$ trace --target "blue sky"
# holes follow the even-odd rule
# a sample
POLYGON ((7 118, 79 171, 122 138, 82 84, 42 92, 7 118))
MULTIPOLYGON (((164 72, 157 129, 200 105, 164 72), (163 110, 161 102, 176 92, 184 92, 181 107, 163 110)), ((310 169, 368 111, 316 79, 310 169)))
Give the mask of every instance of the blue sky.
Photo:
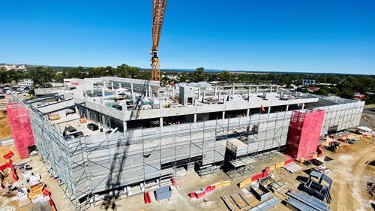
MULTIPOLYGON (((159 55, 162 68, 195 68, 201 66, 208 68, 233 70, 272 71, 329 72, 375 74, 375 0, 239 0, 235 1, 223 0, 191 0, 187 1, 169 0, 159 48, 159 55)), ((116 66, 123 63, 143 67, 149 67, 150 62, 152 6, 152 0, 128 1, 130 0, 113 1, 81 0, 77 1, 13 0, 0 0, 0 62, 76 66, 116 66)))

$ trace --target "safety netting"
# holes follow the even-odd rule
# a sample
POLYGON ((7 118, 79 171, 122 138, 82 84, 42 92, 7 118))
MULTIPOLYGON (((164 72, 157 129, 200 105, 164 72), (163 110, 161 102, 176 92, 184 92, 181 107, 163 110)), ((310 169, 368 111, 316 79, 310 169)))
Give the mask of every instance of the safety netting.
POLYGON ((34 146, 35 144, 34 138, 30 121, 30 118, 28 113, 28 109, 21 103, 13 103, 6 105, 8 118, 12 133, 13 139, 14 139, 15 147, 21 158, 25 158, 29 157, 29 147, 34 146))
POLYGON ((325 110, 307 110, 305 111, 293 111, 290 123, 288 135, 287 146, 286 150, 287 154, 295 158, 300 158, 316 152, 319 141, 324 120, 325 110))

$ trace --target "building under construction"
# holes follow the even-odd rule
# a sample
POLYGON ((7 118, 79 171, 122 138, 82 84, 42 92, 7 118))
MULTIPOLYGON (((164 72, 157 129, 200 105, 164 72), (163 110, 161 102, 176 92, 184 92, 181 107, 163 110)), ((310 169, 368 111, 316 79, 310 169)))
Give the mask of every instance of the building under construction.
MULTIPOLYGON (((207 82, 186 84, 170 87, 158 87, 158 82, 112 77, 84 79, 65 79, 66 88, 34 99, 22 102, 28 109, 35 142, 51 174, 58 178, 64 191, 78 208, 101 198, 103 194, 112 196, 121 192, 130 195, 140 193, 151 186, 160 184, 187 171, 196 171, 201 175, 213 173, 221 167, 231 170, 251 168, 257 155, 272 150, 283 151, 290 140, 287 133, 292 130, 291 121, 297 130, 296 137, 308 142, 305 132, 297 132, 301 125, 296 124, 296 110, 303 114, 297 118, 305 118, 305 127, 309 126, 307 122, 311 112, 320 111, 320 115, 310 115, 323 121, 314 132, 308 131, 317 137, 345 129, 358 126, 363 109, 364 103, 335 97, 325 97, 285 90, 275 85, 251 85, 247 84, 227 85, 212 85, 207 82)), ((314 146, 303 152, 310 153, 314 146)))

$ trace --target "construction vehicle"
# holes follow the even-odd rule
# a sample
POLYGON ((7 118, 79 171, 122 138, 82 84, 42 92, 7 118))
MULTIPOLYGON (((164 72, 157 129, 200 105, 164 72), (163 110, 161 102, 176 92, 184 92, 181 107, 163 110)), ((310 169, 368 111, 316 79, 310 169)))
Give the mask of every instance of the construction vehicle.
POLYGON ((336 141, 331 141, 333 142, 329 142, 329 143, 326 147, 327 149, 333 152, 334 152, 338 150, 340 146, 340 142, 336 141))
POLYGON ((164 19, 165 9, 166 11, 167 0, 153 0, 153 17, 152 38, 152 48, 150 53, 152 56, 151 60, 152 76, 151 80, 158 81, 160 81, 160 68, 158 54, 158 48, 161 32, 164 19))

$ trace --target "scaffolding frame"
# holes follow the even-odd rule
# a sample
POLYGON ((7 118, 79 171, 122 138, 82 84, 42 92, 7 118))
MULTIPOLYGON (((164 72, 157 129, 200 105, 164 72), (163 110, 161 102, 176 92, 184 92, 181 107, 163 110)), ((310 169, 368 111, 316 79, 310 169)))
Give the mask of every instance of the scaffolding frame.
MULTIPOLYGON (((241 162, 241 158, 263 159, 265 151, 276 149, 280 150, 285 144, 292 111, 281 112, 266 114, 254 114, 247 117, 241 117, 212 120, 187 124, 165 126, 156 128, 136 129, 122 133, 104 134, 65 140, 59 128, 47 121, 39 111, 26 102, 25 103, 28 109, 37 147, 41 153, 41 158, 45 162, 50 173, 59 179, 61 187, 78 209, 84 209, 97 200, 101 199, 100 193, 106 192, 110 195, 118 195, 114 192, 122 194, 131 189, 133 194, 142 193, 138 185, 154 181, 160 186, 161 179, 173 177, 179 168, 186 167, 190 163, 200 166, 209 165, 220 165, 226 160, 227 146, 227 140, 240 129, 246 132, 254 125, 258 125, 258 133, 250 135, 254 141, 245 148, 243 154, 236 152, 235 159, 241 162)), ((358 126, 364 103, 360 102, 344 102, 346 103, 331 106, 317 107, 327 112, 321 134, 325 134, 331 125, 338 124, 340 129, 358 126)))

